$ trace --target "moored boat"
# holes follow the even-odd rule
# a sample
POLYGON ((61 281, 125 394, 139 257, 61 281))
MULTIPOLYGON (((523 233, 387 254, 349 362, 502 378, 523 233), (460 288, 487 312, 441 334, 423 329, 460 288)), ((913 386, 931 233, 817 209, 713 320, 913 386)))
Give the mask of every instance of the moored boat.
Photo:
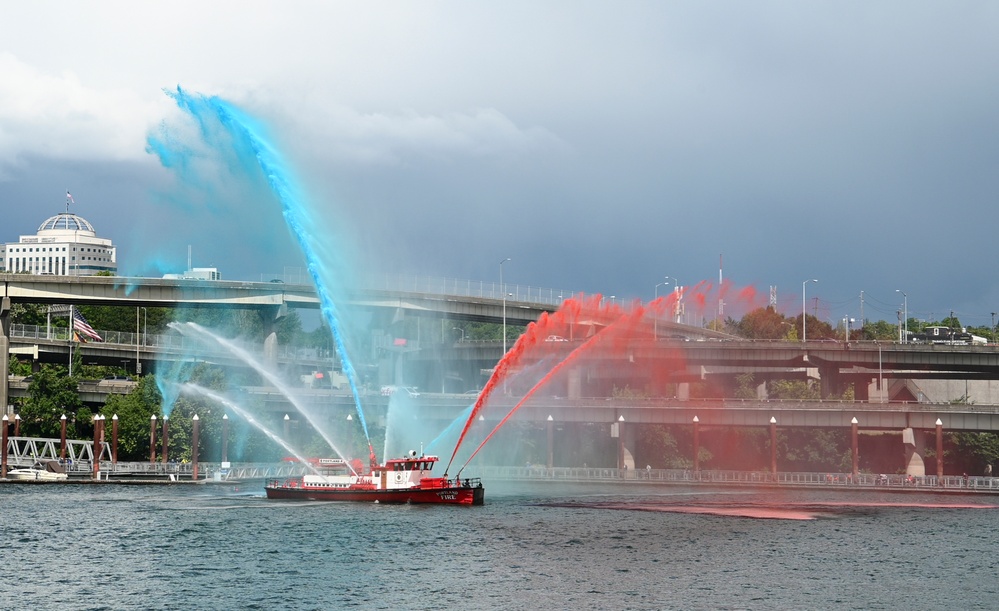
POLYGON ((484 501, 484 489, 479 478, 464 478, 432 477, 431 471, 440 458, 436 456, 420 455, 411 450, 408 457, 388 460, 382 465, 376 465, 368 473, 348 472, 346 463, 342 461, 326 463, 326 468, 303 476, 280 480, 269 480, 264 487, 268 499, 276 499, 392 503, 482 505, 484 501))
POLYGON ((7 472, 7 479, 16 480, 49 481, 59 481, 69 479, 62 465, 57 461, 52 460, 43 462, 36 462, 32 467, 13 469, 7 472))

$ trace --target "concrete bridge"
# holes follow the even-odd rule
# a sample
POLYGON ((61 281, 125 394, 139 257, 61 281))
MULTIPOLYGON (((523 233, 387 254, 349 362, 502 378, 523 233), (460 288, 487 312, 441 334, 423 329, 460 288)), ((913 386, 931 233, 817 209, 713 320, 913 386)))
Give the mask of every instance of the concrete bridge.
MULTIPOLYGON (((905 345, 869 342, 754 342, 739 340, 705 330, 661 321, 656 336, 636 337, 623 349, 579 355, 562 387, 551 389, 549 397, 526 404, 517 418, 537 422, 569 422, 624 423, 625 428, 647 424, 687 424, 696 415, 705 426, 767 426, 772 417, 782 426, 848 426, 855 417, 863 428, 883 430, 932 429, 939 418, 948 430, 997 431, 993 399, 974 405, 929 404, 923 401, 890 402, 884 386, 892 380, 946 380, 999 381, 999 348, 992 346, 905 345), (761 385, 756 401, 692 401, 681 391, 652 387, 649 394, 673 399, 630 400, 608 399, 620 369, 614 365, 660 372, 656 377, 679 389, 693 381, 716 380, 732 389, 737 375, 751 372, 757 385, 773 379, 819 379, 823 398, 837 395, 852 381, 857 401, 769 402, 761 385), (880 393, 872 397, 868 390, 872 384, 880 393)), ((271 322, 290 307, 317 308, 319 303, 312 287, 279 283, 225 282, 97 277, 64 277, 0 274, 0 406, 8 402, 7 362, 12 340, 8 309, 14 303, 32 303, 257 309, 271 322)), ((557 306, 554 296, 526 293, 521 301, 480 285, 477 291, 452 286, 453 294, 376 288, 351 294, 347 307, 425 317, 525 324, 557 306)), ((432 388, 454 373, 474 389, 502 355, 501 342, 444 341, 418 342, 395 354, 386 346, 387 358, 425 381, 420 388, 432 388)), ((86 345, 90 355, 117 360, 172 358, 169 345, 147 346, 147 338, 136 333, 132 342, 86 345)), ((471 402, 468 396, 423 394, 418 401, 429 417, 448 422, 471 402)), ((68 349, 66 341, 37 338, 18 347, 56 354, 68 349)), ((567 356, 583 342, 575 336, 551 345, 551 351, 567 356)), ((346 395, 331 394, 327 397, 315 396, 335 410, 353 408, 346 395)), ((388 399, 371 398, 376 413, 388 399)), ((102 387, 85 390, 98 402, 102 387)), ((269 403, 277 409, 286 399, 274 397, 269 403)), ((15 381, 15 391, 25 390, 15 381)))

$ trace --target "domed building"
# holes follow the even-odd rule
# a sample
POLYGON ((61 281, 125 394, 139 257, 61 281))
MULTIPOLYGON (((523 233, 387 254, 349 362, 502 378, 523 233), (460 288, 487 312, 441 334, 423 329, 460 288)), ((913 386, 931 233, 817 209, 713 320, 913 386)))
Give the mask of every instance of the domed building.
POLYGON ((0 250, 0 268, 10 273, 25 272, 35 274, 74 276, 90 276, 102 272, 117 273, 116 248, 110 239, 98 237, 91 223, 82 217, 66 212, 50 217, 41 224, 36 235, 21 235, 18 243, 7 243, 0 250))

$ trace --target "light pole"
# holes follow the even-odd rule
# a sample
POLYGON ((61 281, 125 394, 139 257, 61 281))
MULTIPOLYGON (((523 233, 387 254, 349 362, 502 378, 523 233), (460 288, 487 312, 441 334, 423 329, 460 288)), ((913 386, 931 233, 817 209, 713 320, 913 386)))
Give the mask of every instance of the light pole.
POLYGON ((902 338, 900 338, 901 343, 907 344, 908 337, 907 326, 907 294, 903 291, 896 289, 896 291, 902 294, 904 299, 903 308, 903 316, 904 334, 902 338))
POLYGON ((503 355, 505 356, 507 350, 506 347, 506 298, 507 294, 503 280, 503 264, 512 259, 506 258, 499 263, 500 270, 500 289, 502 293, 502 316, 503 322, 502 327, 503 355))
POLYGON ((845 317, 843 318, 845 329, 845 341, 849 343, 850 324, 856 320, 849 317, 845 317))
POLYGON ((674 286, 673 320, 676 323, 680 323, 680 307, 678 285, 678 281, 675 277, 665 276, 666 281, 673 280, 674 286))
MULTIPOLYGON (((654 300, 658 300, 658 288, 663 285, 667 285, 669 277, 666 275, 666 281, 659 283, 655 285, 654 294, 654 300)), ((654 335, 657 340, 658 338, 658 313, 657 311, 654 320, 654 335)))
POLYGON ((136 307, 136 335, 135 350, 136 372, 137 378, 141 372, 140 356, 139 345, 139 324, 140 320, 139 313, 140 307, 136 307))
POLYGON ((464 343, 465 339, 465 333, 464 329, 453 327, 452 330, 457 330, 461 333, 461 337, 460 342, 464 343))
POLYGON ((996 325, 995 320, 996 312, 992 312, 991 314, 992 318, 992 343, 995 344, 996 342, 996 325))
POLYGON ((805 343, 806 339, 806 287, 807 283, 812 282, 818 283, 818 279, 811 279, 803 281, 802 286, 802 343, 805 343))

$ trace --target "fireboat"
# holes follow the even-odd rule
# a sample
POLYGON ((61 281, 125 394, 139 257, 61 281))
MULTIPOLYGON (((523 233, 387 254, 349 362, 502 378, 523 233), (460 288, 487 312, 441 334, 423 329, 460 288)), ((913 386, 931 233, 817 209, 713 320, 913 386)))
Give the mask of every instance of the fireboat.
POLYGON ((389 459, 380 465, 373 460, 369 471, 364 474, 359 460, 351 464, 341 459, 324 458, 312 461, 315 473, 283 480, 268 480, 265 485, 267 499, 362 502, 387 503, 479 505, 484 504, 484 490, 480 478, 465 478, 431 477, 431 470, 440 458, 436 456, 419 454, 413 449, 405 458, 389 459))

